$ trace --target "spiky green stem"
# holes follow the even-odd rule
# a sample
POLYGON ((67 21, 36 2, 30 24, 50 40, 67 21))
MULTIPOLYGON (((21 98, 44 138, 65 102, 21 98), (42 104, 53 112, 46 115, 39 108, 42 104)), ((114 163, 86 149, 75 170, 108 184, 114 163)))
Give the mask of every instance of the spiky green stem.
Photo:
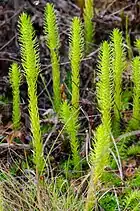
POLYGON ((20 84, 20 72, 19 67, 17 63, 13 63, 10 68, 9 75, 9 77, 12 89, 13 97, 13 110, 12 114, 13 124, 14 129, 16 130, 20 128, 20 121, 21 117, 20 106, 20 92, 19 88, 20 84))
POLYGON ((111 37, 112 44, 111 42, 112 52, 112 67, 113 71, 114 87, 114 127, 113 125, 115 133, 114 131, 115 136, 119 135, 120 133, 120 126, 121 112, 122 104, 121 100, 122 88, 122 74, 124 70, 125 66, 125 57, 123 39, 122 34, 118 29, 114 29, 112 34, 111 37))
POLYGON ((102 45, 100 50, 99 63, 98 70, 99 68, 99 81, 97 84, 97 97, 100 110, 101 114, 101 119, 102 123, 98 128, 96 132, 94 149, 91 153, 90 157, 91 167, 91 173, 89 187, 88 191, 86 204, 85 209, 85 211, 89 211, 93 210, 96 204, 96 194, 98 190, 98 185, 100 178, 102 175, 104 171, 105 166, 109 163, 109 149, 110 143, 111 123, 111 119, 112 97, 112 87, 111 83, 110 58, 111 57, 109 44, 105 41, 102 45))
POLYGON ((94 35, 94 24, 92 20, 94 16, 94 1, 92 0, 85 0, 84 16, 84 27, 85 37, 86 49, 86 53, 89 53, 92 48, 92 44, 94 40, 93 41, 94 35))
POLYGON ((28 86, 29 107, 29 111, 31 124, 31 130, 33 138, 34 158, 34 162, 36 166, 36 170, 38 177, 42 172, 44 167, 43 148, 42 139, 41 137, 40 124, 37 99, 37 81, 38 75, 40 71, 40 63, 38 47, 37 39, 35 35, 35 31, 34 31, 30 17, 26 14, 24 13, 20 16, 19 25, 19 38, 21 49, 21 54, 22 64, 26 78, 28 86))
POLYGON ((49 49, 50 49, 52 68, 53 87, 54 101, 54 109, 57 111, 55 112, 59 112, 61 103, 60 83, 60 73, 59 54, 59 50, 60 44, 58 30, 56 16, 53 4, 47 3, 46 8, 45 6, 44 21, 44 29, 46 37, 46 43, 49 49))

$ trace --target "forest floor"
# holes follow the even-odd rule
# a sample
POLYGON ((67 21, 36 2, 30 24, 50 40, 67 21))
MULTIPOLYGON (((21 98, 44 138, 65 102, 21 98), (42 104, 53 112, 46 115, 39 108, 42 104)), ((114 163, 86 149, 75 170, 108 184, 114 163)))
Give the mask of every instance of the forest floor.
MULTIPOLYGON (((6 172, 10 172, 15 177, 21 177, 26 172, 22 170, 23 164, 22 162, 26 160, 26 156, 31 154, 30 144, 31 140, 29 115, 27 105, 28 105, 27 90, 28 89, 24 78, 20 87, 21 97, 22 129, 13 134, 12 126, 12 92, 8 77, 9 68, 13 61, 21 65, 20 58, 20 47, 18 43, 18 20, 19 16, 23 11, 31 15, 33 23, 39 42, 41 65, 41 72, 38 81, 38 104, 40 115, 41 128, 45 145, 45 154, 46 156, 51 149, 50 161, 51 159, 51 168, 47 170, 50 177, 53 173, 53 176, 57 175, 60 170, 59 166, 66 160, 68 160, 70 148, 69 145, 64 144, 63 135, 57 137, 62 128, 62 124, 57 118, 52 108, 51 102, 47 91, 47 89, 52 96, 52 87, 51 64, 49 51, 46 47, 43 30, 43 22, 44 8, 47 2, 54 3, 58 19, 61 44, 60 50, 61 84, 66 85, 66 81, 68 77, 70 69, 70 63, 68 58, 69 32, 71 21, 74 16, 83 17, 79 7, 71 0, 50 0, 48 1, 44 0, 16 1, 0 0, 0 142, 0 169, 6 172), (14 142, 17 137, 19 141, 19 145, 10 144, 14 142), (23 146, 23 143, 26 144, 26 150, 23 146)), ((137 0, 126 0, 122 1, 116 0, 101 0, 99 1, 95 0, 95 15, 93 22, 95 25, 95 32, 94 41, 91 52, 82 60, 80 76, 80 105, 81 109, 80 116, 80 122, 81 124, 79 134, 82 143, 81 146, 81 155, 84 159, 86 155, 86 142, 90 143, 92 139, 92 132, 100 123, 100 115, 98 109, 96 97, 95 84, 97 79, 96 70, 97 59, 100 43, 104 40, 109 40, 109 36, 114 28, 118 28, 123 32, 124 38, 126 35, 126 29, 130 37, 132 51, 135 56, 136 54, 134 43, 135 39, 140 37, 140 2, 137 0), (126 17, 128 17, 128 30, 126 27, 126 17)), ((123 161, 123 173, 126 180, 130 178, 134 177, 135 172, 140 166, 140 158, 137 156, 123 161)), ((123 78, 124 76, 124 90, 128 88, 131 76, 131 71, 129 67, 125 72, 123 78)), ((122 125, 127 123, 132 111, 126 109, 123 114, 122 125)), ((84 171, 88 173, 87 166, 84 171)), ((137 138, 139 141, 139 134, 137 134, 137 138)), ((79 184, 73 184, 76 186, 79 184)), ((0 175, 0 180, 2 179, 0 175)), ((105 210, 109 209, 101 209, 105 210)))

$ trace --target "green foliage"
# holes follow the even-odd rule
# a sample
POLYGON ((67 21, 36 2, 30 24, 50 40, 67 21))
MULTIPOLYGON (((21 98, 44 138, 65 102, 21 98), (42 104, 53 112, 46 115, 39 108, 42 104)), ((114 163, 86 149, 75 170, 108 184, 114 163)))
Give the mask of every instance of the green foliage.
POLYGON ((130 146, 127 150, 127 155, 132 156, 133 155, 134 156, 138 154, 140 154, 140 145, 134 145, 130 146))
POLYGON ((76 110, 79 109, 79 92, 80 74, 79 72, 80 68, 80 64, 83 54, 84 41, 83 36, 83 31, 82 24, 79 18, 77 17, 75 17, 72 22, 72 24, 70 34, 69 53, 69 57, 71 65, 72 73, 72 105, 76 110))
POLYGON ((122 111, 128 110, 129 108, 130 103, 129 102, 131 101, 132 95, 132 90, 129 89, 129 88, 125 88, 127 89, 125 90, 121 93, 122 105, 122 111))
POLYGON ((38 46, 37 39, 35 35, 35 31, 34 31, 30 17, 26 14, 24 13, 20 15, 19 24, 19 38, 21 49, 22 64, 26 78, 28 86, 29 107, 29 111, 31 124, 31 130, 33 138, 34 158, 34 162, 36 166, 37 175, 39 175, 43 170, 44 166, 43 149, 41 137, 40 124, 38 108, 37 103, 37 79, 40 69, 40 64, 38 46))
POLYGON ((133 91, 133 111, 132 118, 129 124, 130 128, 133 129, 137 129, 139 128, 140 120, 140 98, 139 100, 140 92, 140 79, 139 81, 140 75, 140 57, 136 57, 133 59, 132 66, 133 71, 132 74, 132 79, 134 84, 133 91))
POLYGON ((139 188, 140 190, 140 169, 138 169, 135 173, 134 177, 131 178, 128 182, 129 186, 132 188, 139 188))
POLYGON ((56 16, 53 4, 47 3, 45 8, 44 21, 44 29, 46 37, 46 42, 47 46, 50 50, 52 67, 53 88, 54 98, 54 107, 57 112, 59 112, 60 108, 61 101, 60 86, 60 73, 59 54, 59 50, 60 44, 58 30, 56 16))
POLYGON ((131 192, 126 196, 124 201, 125 205, 124 211, 125 209, 125 211, 128 210, 133 210, 138 211, 140 208, 140 202, 139 204, 140 200, 140 190, 131 190, 133 191, 129 191, 131 192))
MULTIPOLYGON (((70 138, 70 144, 72 153, 74 169, 76 170, 80 170, 80 161, 79 148, 79 144, 77 138, 78 125, 77 116, 73 111, 73 110, 69 104, 68 105, 66 101, 62 104, 61 112, 61 116, 62 120, 65 125, 65 129, 67 132, 70 138)), ((77 112, 76 110, 75 112, 77 112)))
POLYGON ((19 91, 20 83, 20 78, 21 80, 20 71, 18 65, 19 64, 13 63, 11 66, 9 73, 9 78, 12 89, 13 99, 13 110, 12 115, 13 125, 14 129, 19 129, 20 125, 21 114, 20 111, 20 89, 19 91))
POLYGON ((96 200, 96 196, 95 196, 98 186, 98 182, 104 171, 105 166, 108 165, 109 161, 109 148, 110 144, 111 122, 111 118, 112 98, 112 94, 111 77, 110 60, 111 56, 110 52, 110 48, 109 44, 105 41, 102 45, 100 50, 98 66, 99 71, 98 75, 99 77, 99 81, 97 84, 97 97, 100 110, 101 114, 101 118, 102 124, 98 127, 96 131, 95 138, 94 150, 92 150, 90 158, 91 163, 92 167, 91 174, 90 183, 87 197, 86 206, 86 210, 92 210, 92 209, 95 205, 96 200), (93 189, 94 186, 94 191, 93 189))
POLYGON ((116 198, 112 193, 108 193, 106 194, 101 198, 99 202, 104 211, 110 211, 108 210, 113 211, 117 210, 117 203, 116 198))
POLYGON ((105 187, 120 186, 122 182, 119 176, 117 175, 113 172, 109 172, 105 171, 102 176, 101 179, 103 182, 105 187))
POLYGON ((61 194, 65 194, 67 190, 69 187, 69 185, 68 180, 61 176, 57 176, 59 177, 53 178, 50 179, 55 181, 52 181, 51 186, 52 184, 52 190, 53 192, 55 188, 55 191, 57 195, 57 196, 61 196, 61 194))
POLYGON ((94 32, 94 25, 92 20, 94 16, 94 1, 92 0, 87 0, 85 1, 84 16, 84 27, 85 35, 86 51, 87 53, 90 52, 92 46, 91 46, 93 42, 94 32))
MULTIPOLYGON (((61 210, 74 210, 79 211, 83 210, 84 200, 83 201, 82 197, 78 196, 79 195, 75 193, 73 185, 69 185, 67 180, 65 180, 61 178, 59 182, 59 178, 56 178, 55 181, 53 179, 51 185, 49 185, 48 192, 49 196, 49 200, 51 203, 47 210, 56 210, 54 211, 61 210), (60 184, 57 183, 61 182, 61 185, 59 189, 59 186, 60 184), (66 191, 65 189, 66 187, 66 191), (49 190, 50 189, 52 190, 49 190), (65 190, 62 190, 63 189, 65 190)), ((44 210, 46 210, 45 208, 44 210)), ((48 204, 48 201, 47 202, 48 204)))
POLYGON ((124 70, 125 64, 125 54, 123 44, 123 39, 122 34, 118 29, 114 29, 111 35, 111 41, 112 53, 112 65, 113 71, 114 89, 114 129, 115 135, 119 135, 120 131, 120 121, 121 113, 120 115, 122 105, 121 101, 122 87, 122 74, 124 70))
MULTIPOLYGON (((133 142, 135 139, 135 137, 133 136, 131 137, 125 137, 120 140, 117 144, 117 149, 118 147, 119 154, 121 158, 121 161, 123 158, 123 160, 127 159, 129 155, 128 156, 129 151, 129 147, 132 148, 130 147, 133 142)), ((131 152, 131 149, 130 150, 131 152)))

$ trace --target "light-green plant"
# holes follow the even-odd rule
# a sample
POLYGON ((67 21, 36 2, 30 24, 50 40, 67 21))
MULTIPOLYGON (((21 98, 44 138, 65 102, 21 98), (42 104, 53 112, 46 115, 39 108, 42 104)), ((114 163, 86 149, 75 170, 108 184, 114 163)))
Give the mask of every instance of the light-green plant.
POLYGON ((82 57, 83 57, 84 43, 83 29, 82 24, 79 18, 78 17, 74 17, 76 18, 73 18, 72 24, 70 32, 70 36, 69 41, 70 39, 69 46, 69 56, 72 72, 72 104, 74 111, 77 110, 79 110, 79 94, 80 76, 80 65, 82 57))
POLYGON ((83 29, 82 24, 79 18, 75 17, 73 19, 71 28, 70 33, 69 53, 69 57, 71 65, 72 73, 72 103, 71 101, 72 106, 68 105, 66 101, 62 103, 61 116, 62 120, 65 125, 66 130, 68 133, 70 137, 70 143, 73 157, 73 161, 74 169, 79 170, 80 170, 80 163, 79 148, 78 139, 77 141, 78 125, 79 103, 79 93, 80 73, 80 65, 83 54, 84 43, 83 34, 83 29))
POLYGON ((127 155, 131 156, 135 156, 139 154, 140 154, 140 145, 133 145, 128 148, 127 149, 127 155))
POLYGON ((96 86, 97 88, 97 96, 99 109, 101 113, 101 119, 103 126, 105 126, 108 132, 110 133, 111 123, 111 116, 110 112, 112 108, 113 104, 113 94, 112 83, 111 64, 111 48, 106 40, 101 46, 100 51, 98 65, 98 74, 99 80, 96 86))
POLYGON ((72 74, 71 78, 72 84, 72 98, 71 102, 72 106, 71 110, 72 116, 76 116, 72 118, 75 118, 76 122, 78 122, 79 110, 80 110, 79 105, 79 95, 80 77, 80 64, 83 56, 84 44, 83 29, 82 24, 79 18, 78 17, 74 17, 72 21, 69 40, 69 57, 71 66, 72 74))
POLYGON ((76 170, 80 170, 80 161, 79 144, 77 138, 78 122, 76 117, 74 113, 71 112, 72 109, 70 105, 65 101, 62 105, 61 110, 61 116, 62 120, 65 125, 65 129, 68 134, 70 138, 70 143, 72 154, 72 162, 74 166, 75 171, 76 170))
POLYGON ((140 79, 139 81, 140 75, 140 56, 139 58, 138 56, 134 58, 132 62, 132 79, 134 84, 133 91, 133 108, 132 117, 129 123, 129 127, 132 129, 138 129, 140 126, 140 98, 139 100, 140 94, 140 79))
POLYGON ((52 67, 53 88, 54 100, 54 109, 57 111, 55 112, 59 112, 60 108, 61 101, 60 84, 60 72, 59 55, 59 51, 60 43, 58 29, 56 16, 53 4, 47 3, 45 8, 44 19, 44 29, 46 41, 47 47, 49 48, 50 52, 52 67))
POLYGON ((43 147, 40 128, 40 122, 39 117, 37 97, 37 80, 40 70, 40 63, 38 47, 37 39, 35 35, 35 32, 32 25, 31 19, 26 13, 22 13, 19 19, 18 28, 19 26, 19 39, 21 50, 21 58, 25 76, 27 81, 28 87, 29 106, 29 110, 31 125, 31 130, 33 138, 33 147, 34 151, 33 155, 34 159, 34 162, 36 166, 36 170, 37 178, 39 178, 39 176, 42 172, 44 167, 43 148, 43 147))
POLYGON ((84 27, 85 37, 86 53, 89 53, 92 48, 92 44, 94 40, 94 24, 92 20, 94 17, 94 0, 85 0, 85 4, 83 16, 84 20, 84 27))
POLYGON ((122 91, 122 76, 125 66, 125 53, 123 39, 122 34, 118 29, 114 29, 111 35, 111 40, 112 56, 111 54, 112 62, 113 75, 114 87, 114 92, 113 96, 114 100, 114 125, 113 123, 114 129, 114 133, 116 136, 119 135, 120 131, 120 125, 121 113, 122 103, 121 99, 122 91))
POLYGON ((89 186, 86 203, 85 210, 88 211, 93 210, 96 204, 96 198, 97 200, 96 194, 98 190, 98 184, 101 177, 104 172, 104 170, 105 166, 109 164, 109 147, 111 142, 110 138, 111 128, 111 110, 113 102, 112 97, 112 86, 111 81, 112 83, 111 74, 111 50, 109 45, 107 41, 104 41, 102 45, 100 50, 98 66, 99 73, 98 74, 99 78, 99 82, 97 84, 97 95, 98 103, 101 114, 101 120, 102 124, 97 128, 95 135, 95 139, 94 150, 92 150, 90 155, 91 171, 89 186))
POLYGON ((125 203, 125 208, 122 210, 126 211, 129 210, 133 210, 138 211, 140 208, 140 190, 136 189, 137 190, 131 190, 129 194, 126 196, 124 201, 125 203))
POLYGON ((20 75, 20 71, 19 67, 17 63, 13 63, 10 68, 9 74, 9 78, 12 89, 13 99, 13 109, 12 114, 13 128, 16 130, 20 128, 20 121, 21 117, 20 106, 20 89, 19 91, 21 77, 20 75))

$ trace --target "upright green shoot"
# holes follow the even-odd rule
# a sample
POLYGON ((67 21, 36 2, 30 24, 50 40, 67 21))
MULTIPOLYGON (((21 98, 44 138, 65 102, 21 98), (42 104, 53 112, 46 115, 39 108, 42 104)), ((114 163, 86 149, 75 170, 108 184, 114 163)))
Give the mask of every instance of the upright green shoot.
POLYGON ((94 24, 92 20, 94 16, 94 0, 85 0, 84 17, 83 15, 84 19, 84 25, 85 39, 86 49, 86 53, 89 53, 92 48, 91 49, 92 45, 92 44, 94 40, 93 41, 94 37, 94 24))
POLYGON ((112 98, 112 92, 111 65, 111 52, 109 44, 105 41, 102 45, 100 51, 98 66, 99 71, 98 75, 99 77, 99 81, 97 84, 97 95, 98 103, 101 114, 101 119, 102 123, 97 129, 95 136, 95 142, 94 149, 91 153, 90 157, 91 165, 91 174, 88 193, 87 196, 86 206, 85 211, 93 210, 96 203, 96 194, 98 189, 98 185, 100 178, 102 175, 104 171, 105 166, 110 163, 109 162, 109 148, 110 144, 111 122, 111 118, 112 98))
POLYGON ((137 211, 140 209, 140 191, 139 189, 135 189, 135 190, 132 191, 132 189, 125 198, 124 200, 125 204, 125 206, 124 211, 130 210, 137 211))
POLYGON ((79 109, 79 93, 80 75, 80 66, 81 60, 83 56, 84 41, 83 36, 83 29, 82 24, 79 18, 77 17, 76 17, 74 18, 73 19, 70 34, 69 54, 69 57, 71 65, 72 73, 72 105, 75 111, 79 109))
POLYGON ((20 89, 19 91, 20 83, 20 79, 21 79, 20 75, 20 71, 17 63, 13 63, 10 68, 9 75, 10 83, 12 88, 13 98, 13 109, 12 113, 13 127, 15 130, 20 128, 20 121, 21 117, 20 108, 20 89))
POLYGON ((133 130, 135 129, 139 129, 140 127, 140 56, 139 58, 138 56, 134 58, 132 62, 132 71, 133 69, 132 75, 132 79, 134 84, 133 93, 133 109, 132 118, 129 124, 129 125, 133 130))
POLYGON ((112 34, 111 35, 112 58, 112 66, 113 70, 114 88, 114 127, 115 135, 119 135, 120 131, 120 121, 122 104, 121 100, 122 88, 122 74, 124 70, 125 66, 125 53, 123 45, 123 39, 122 34, 118 29, 114 29, 112 34))
POLYGON ((36 170, 37 178, 40 178, 38 177, 42 172, 44 167, 43 148, 41 137, 40 124, 37 99, 37 81, 38 75, 40 71, 40 63, 38 47, 37 39, 35 35, 35 32, 32 25, 31 19, 27 14, 23 13, 20 17, 19 22, 19 38, 21 49, 21 56, 22 64, 26 78, 28 86, 29 107, 29 111, 31 124, 31 130, 33 138, 34 158, 34 162, 36 166, 36 170))
POLYGON ((61 116, 62 120, 65 125, 65 129, 67 132, 70 138, 70 143, 72 154, 72 158, 74 159, 72 159, 75 171, 76 170, 80 170, 80 161, 79 146, 78 142, 77 137, 78 124, 77 119, 75 114, 71 112, 71 106, 65 101, 62 105, 61 112, 61 116))
POLYGON ((111 66, 111 49, 107 41, 104 41, 102 45, 100 51, 98 65, 98 70, 99 70, 98 74, 99 78, 99 82, 97 84, 97 96, 99 109, 101 113, 101 119, 102 123, 106 128, 106 129, 110 134, 111 124, 111 116, 110 112, 113 104, 112 94, 113 95, 112 87, 112 83, 111 66))
POLYGON ((59 51, 60 43, 58 30, 56 16, 53 4, 47 3, 46 8, 45 6, 44 23, 44 29, 46 37, 46 43, 48 48, 49 48, 51 56, 52 70, 53 85, 54 103, 54 109, 57 111, 55 112, 59 112, 60 108, 61 101, 60 84, 60 72, 59 55, 59 51))

